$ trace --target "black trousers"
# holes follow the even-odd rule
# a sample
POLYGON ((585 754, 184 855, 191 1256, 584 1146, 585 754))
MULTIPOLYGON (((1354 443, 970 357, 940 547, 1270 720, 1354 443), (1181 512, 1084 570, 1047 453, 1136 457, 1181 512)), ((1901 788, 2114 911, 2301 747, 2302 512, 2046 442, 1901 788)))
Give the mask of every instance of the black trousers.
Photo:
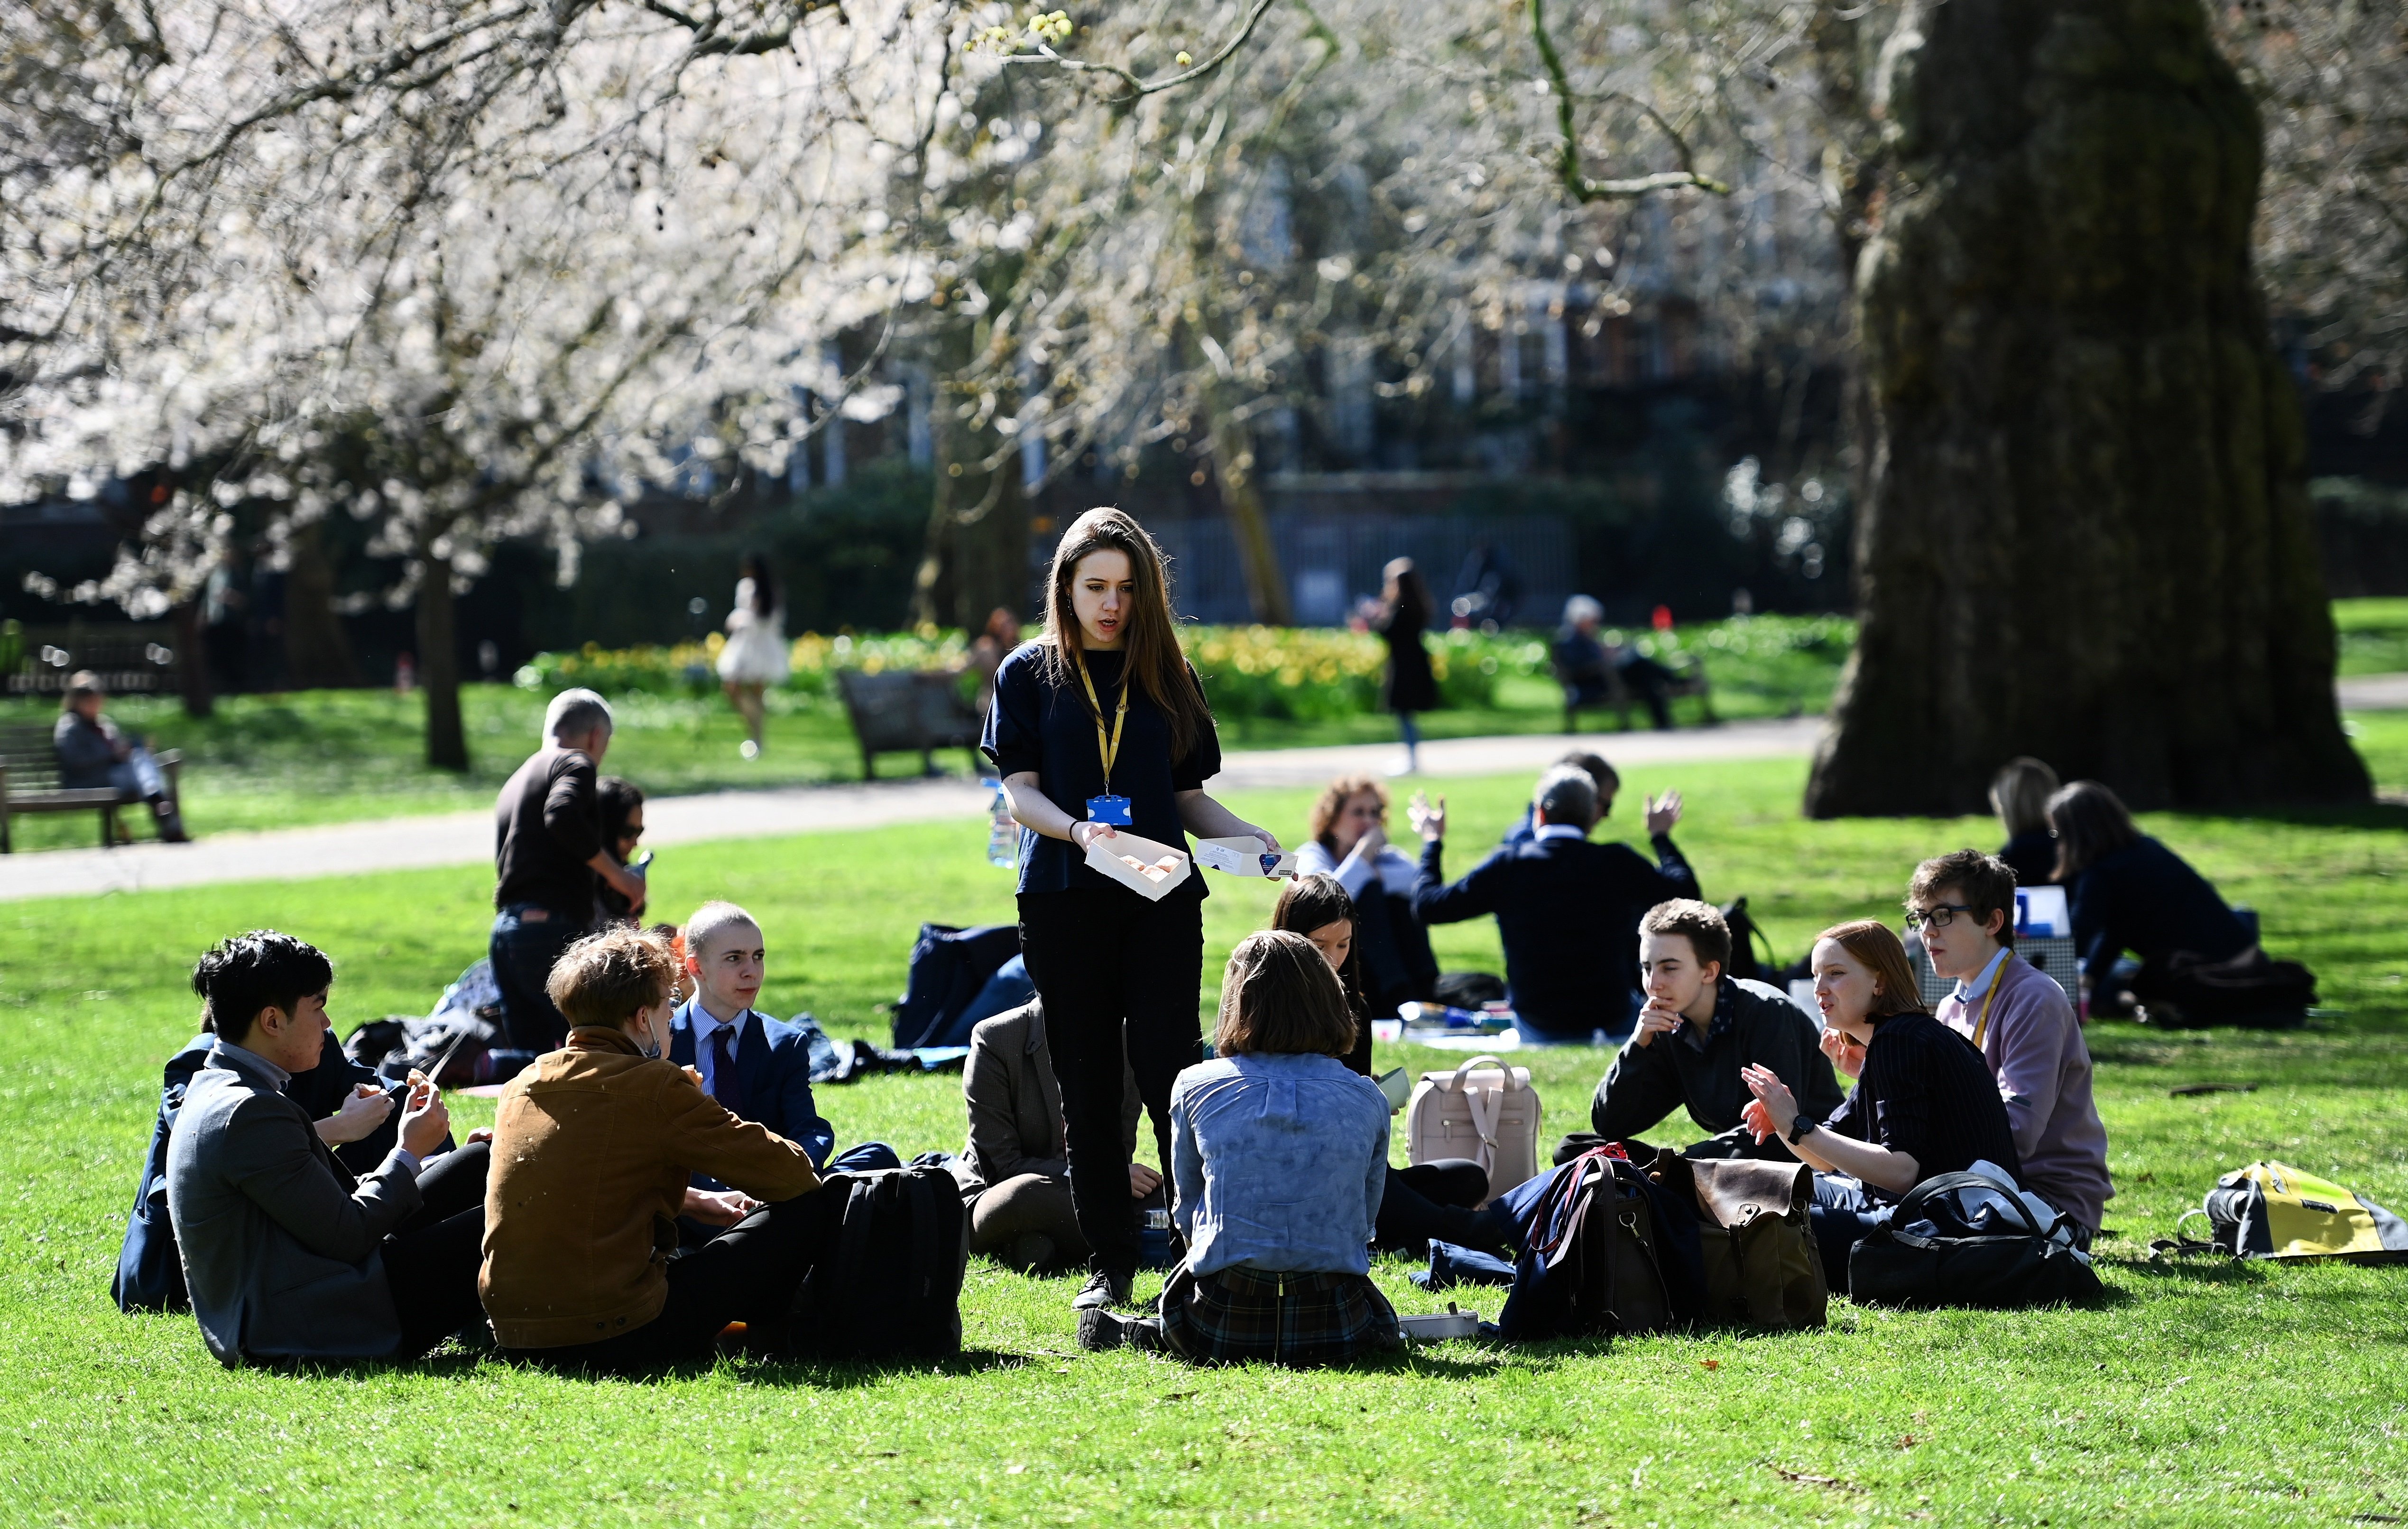
POLYGON ((666 1268, 667 1298, 660 1313, 641 1327, 594 1343, 511 1351, 511 1357, 558 1367, 628 1375, 711 1359, 719 1333, 731 1321, 746 1322, 749 1342, 769 1348, 781 1347, 796 1290, 831 1230, 824 1197, 815 1191, 764 1207, 700 1248, 672 1261, 666 1268))
POLYGON ((395 1358, 406 1361, 417 1359, 482 1315, 478 1291, 490 1150, 486 1143, 474 1143, 431 1159, 417 1179, 423 1205, 391 1233, 380 1251, 403 1335, 395 1358))
POLYGON ((1402 1168, 1389 1167, 1374 1227, 1374 1247, 1426 1257, 1427 1243, 1433 1239, 1486 1249, 1495 1248, 1510 1222, 1485 1227, 1474 1209, 1488 1193, 1488 1173, 1470 1160, 1441 1160, 1402 1168))
POLYGON ((1121 1135, 1124 1051, 1154 1128, 1166 1176, 1170 1163, 1168 1101, 1177 1074, 1199 1060, 1198 1001, 1202 956, 1200 900, 1180 890, 1157 903, 1121 887, 1023 894, 1018 900, 1023 953, 1044 1008, 1048 1045, 1061 1089, 1074 1212, 1097 1270, 1128 1275, 1141 1262, 1140 1220, 1128 1184, 1129 1154, 1121 1135))

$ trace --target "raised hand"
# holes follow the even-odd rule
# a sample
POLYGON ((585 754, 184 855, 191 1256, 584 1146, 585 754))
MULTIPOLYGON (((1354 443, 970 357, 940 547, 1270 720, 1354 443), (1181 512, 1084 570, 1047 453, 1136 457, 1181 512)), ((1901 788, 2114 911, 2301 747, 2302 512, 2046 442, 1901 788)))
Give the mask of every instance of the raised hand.
POLYGON ((1860 1077, 1865 1057, 1864 1044, 1835 1028, 1828 1028, 1823 1031, 1819 1044, 1823 1053, 1833 1064, 1835 1071, 1851 1079, 1860 1077))
POLYGON ((1681 794, 1676 790, 1645 801, 1644 831, 1651 837, 1669 832, 1682 818, 1684 805, 1681 794))
POLYGON ((1446 826, 1446 801, 1441 795, 1433 806, 1426 793, 1417 792, 1408 807, 1408 817, 1415 832, 1426 842, 1437 842, 1443 839, 1446 826))

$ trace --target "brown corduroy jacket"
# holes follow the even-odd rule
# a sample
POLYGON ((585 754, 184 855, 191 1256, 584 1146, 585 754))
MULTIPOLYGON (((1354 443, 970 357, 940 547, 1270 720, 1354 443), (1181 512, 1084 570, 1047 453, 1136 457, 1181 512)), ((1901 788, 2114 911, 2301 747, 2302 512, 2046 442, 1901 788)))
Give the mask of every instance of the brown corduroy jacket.
POLYGON ((638 1328, 660 1314, 666 1295, 666 1262, 679 1239, 675 1223, 691 1175, 699 1170, 761 1201, 781 1202, 816 1189, 820 1181, 802 1147, 730 1114, 698 1086, 688 1070, 642 1057, 630 1038, 617 1029, 577 1028, 562 1050, 544 1055, 508 1086, 499 1101, 492 1149, 480 1292, 497 1341, 505 1348, 541 1349, 593 1342, 638 1328))

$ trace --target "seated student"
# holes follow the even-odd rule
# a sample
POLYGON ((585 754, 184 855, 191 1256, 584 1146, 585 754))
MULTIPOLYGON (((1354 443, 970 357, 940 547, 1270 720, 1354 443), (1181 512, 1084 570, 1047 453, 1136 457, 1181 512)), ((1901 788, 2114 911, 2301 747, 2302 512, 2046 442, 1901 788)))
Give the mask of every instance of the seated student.
MULTIPOLYGON (((1379 1249, 1425 1256, 1430 1239, 1491 1249, 1512 1246, 1514 1223, 1502 1205, 1492 1206, 1493 1215, 1476 1211, 1488 1193, 1488 1172, 1470 1160, 1439 1160, 1400 1169, 1391 1166, 1376 1219, 1374 1243, 1379 1249)), ((1362 962, 1354 908, 1343 886, 1326 873, 1292 877, 1282 888, 1272 915, 1272 928, 1306 936, 1338 975, 1357 1025, 1354 1045, 1341 1060, 1353 1073, 1371 1077, 1371 1035, 1368 1005, 1362 995, 1362 962)))
POLYGON ((1936 973, 1956 984, 1936 1011, 1940 1022, 1968 1038, 1988 1064, 2003 1101, 2021 1168, 2022 1183, 2070 1218, 2076 1245, 2086 1249, 2114 1190, 2107 1161, 2107 1135, 2093 1101, 2092 1066, 2082 1029, 2061 986, 2013 951, 2015 874, 2003 860, 1968 849, 1923 861, 1913 876, 1907 899, 1907 923, 1918 930, 1936 973))
POLYGON ((1351 898, 1357 915, 1355 945, 1363 964, 1363 990, 1372 1017, 1391 1017, 1404 1003, 1430 999, 1440 974, 1426 930, 1413 912, 1412 899, 1418 874, 1415 860, 1390 844, 1384 831, 1390 801, 1385 786, 1374 777, 1352 774, 1332 781, 1309 816, 1310 839, 1297 852, 1300 872, 1333 875, 1351 898))
POLYGON ((1541 777, 1532 800, 1537 829, 1531 844, 1497 850, 1454 886, 1444 884, 1441 866, 1445 807, 1415 808, 1415 827, 1426 841, 1414 907, 1424 924, 1448 923, 1494 913, 1504 947, 1509 991, 1523 1040, 1537 1044, 1586 1042, 1595 1031, 1617 1037, 1629 1031, 1638 1008, 1637 925, 1645 910, 1670 899, 1700 896, 1696 878, 1668 836, 1682 813, 1677 792, 1650 806, 1645 823, 1659 860, 1654 868, 1625 844, 1590 844, 1585 837, 1598 819, 1594 783, 1582 769, 1557 765, 1541 777))
MULTIPOLYGON (((1572 766, 1589 775, 1595 786, 1599 822, 1609 818, 1620 788, 1620 776, 1612 766, 1599 756, 1576 749, 1553 761, 1555 766, 1572 766)), ((1520 815, 1500 841, 1500 847, 1510 847, 1532 842, 1535 834, 1534 808, 1526 803, 1520 815)))
POLYGON ((448 1112, 433 1084, 415 1079, 398 1124, 396 1144, 369 1174, 357 1180, 337 1161, 305 1108, 282 1091, 293 1076, 320 1065, 332 965, 319 949, 273 930, 258 930, 222 942, 199 960, 192 978, 216 1042, 186 1094, 167 1147, 167 1201, 194 1310, 209 1350, 224 1364, 311 1358, 417 1358, 477 1317, 474 1282, 489 1154, 481 1143, 434 1158, 448 1131, 448 1112))
POLYGON ((1658 731, 1673 728, 1666 686, 1676 678, 1672 671, 1639 652, 1634 645, 1602 641, 1598 634, 1604 613, 1602 605, 1591 597, 1575 594, 1566 601, 1563 626, 1551 650, 1557 673, 1571 694, 1567 698, 1574 707, 1598 705, 1611 695, 1613 678, 1618 675, 1626 693, 1642 699, 1658 731))
POLYGON ((1751 1064, 1742 1074, 1754 1097, 1742 1114, 1758 1139, 1780 1139, 1817 1173, 1810 1216, 1831 1291, 1846 1291, 1848 1256, 1857 1240, 1887 1220, 1899 1199, 1922 1180, 1987 1161, 2013 1177, 2020 1173, 2007 1115, 1988 1066, 1968 1042, 1921 1010, 1917 985, 1899 937, 1875 920, 1835 925, 1818 936, 1811 956, 1817 1002, 1830 1029, 1862 1047, 1857 1088, 1818 1125, 1772 1070, 1751 1064))
MULTIPOLYGON (((1047 1045, 1041 1001, 1032 1000, 1017 1009, 983 1019, 973 1029, 964 1079, 969 1131, 963 1161, 971 1178, 969 1251, 993 1257, 1024 1273, 1052 1273, 1087 1265, 1093 1251, 1077 1226, 1069 1190, 1067 1140, 1059 1089, 1047 1045)), ((1142 1106, 1133 1074, 1125 1071, 1122 1124, 1125 1150, 1135 1154, 1142 1106)), ((1158 1198, 1162 1176, 1152 1166, 1132 1161, 1129 1166, 1130 1193, 1139 1202, 1158 1198)))
POLYGON ((816 1111, 807 1038, 802 1031, 752 1009, 766 977, 766 946, 759 926, 742 907, 717 900, 697 908, 683 928, 683 961, 694 994, 672 1014, 668 1059, 674 1065, 697 1068, 704 1091, 737 1118, 756 1122, 773 1133, 802 1146, 815 1168, 826 1166, 835 1137, 834 1128, 816 1111))
MULTIPOLYGON (((644 794, 638 786, 622 777, 605 775, 596 780, 595 796, 601 819, 603 853, 615 867, 629 868, 636 860, 645 829, 644 816, 644 794)), ((615 923, 633 925, 636 918, 633 903, 613 886, 596 878, 594 925, 597 929, 615 923)))
POLYGON ((190 842, 169 793, 165 775, 147 746, 124 737, 101 709, 106 697, 97 675, 87 670, 71 674, 52 736, 62 788, 73 790, 110 788, 137 795, 150 807, 161 842, 190 842))
POLYGON ((571 1022, 565 1047, 545 1055, 507 1085, 497 1106, 480 1292, 498 1344, 516 1356, 569 1367, 624 1373, 710 1358, 718 1335, 732 1320, 748 1323, 748 1343, 769 1349, 782 1345, 793 1297, 817 1247, 817 1208, 803 1199, 821 1183, 803 1147, 731 1114, 701 1089, 693 1072, 668 1061, 676 965, 669 946, 648 933, 620 928, 580 939, 565 952, 550 975, 547 996, 571 1022), (730 1228, 702 1247, 672 1259, 680 1215, 730 1228), (737 1187, 723 1192, 693 1188, 692 1175, 704 1172, 737 1187))
POLYGON ((1684 1157, 1794 1159, 1779 1140, 1758 1142, 1742 1121, 1743 1108, 1753 1096, 1741 1076, 1744 1063, 1769 1068, 1791 1091, 1810 1117, 1821 1118, 1838 1108, 1844 1098, 1813 1020, 1784 994, 1763 983, 1723 976, 1731 950, 1731 930, 1718 911, 1704 902, 1676 899, 1650 909, 1640 923, 1640 964, 1647 997, 1632 1038, 1622 1049, 1594 1094, 1591 1118, 1594 1133, 1609 1141, 1628 1141, 1652 1130, 1678 1106, 1709 1136, 1684 1148, 1684 1157))
POLYGON ((2129 1012, 2133 999, 2147 1000, 2163 980, 2167 966, 2177 954, 2216 963, 2246 956, 2258 946, 2257 936, 2201 875, 2158 841, 2141 833, 2121 800, 2101 783, 2081 779, 2052 796, 2047 812, 2057 841, 2057 880, 2068 887, 2074 937, 2083 973, 2083 990, 2092 1014, 2129 1012), (2127 983, 2117 975, 2117 961, 2128 950, 2140 959, 2141 971, 2127 983))
POLYGON ((2001 768, 1989 787, 1988 798, 2008 839, 1997 856, 2014 870, 2018 887, 2046 886, 2056 880, 2057 843, 2047 816, 2047 801, 2059 788, 2059 781, 2052 767, 2034 757, 2019 757, 2001 768))
MULTIPOLYGON (((185 1309, 190 1303, 168 1210, 166 1163, 174 1126, 194 1075, 205 1066, 217 1037, 204 1031, 166 1061, 152 1140, 111 1284, 111 1296, 123 1311, 185 1309)), ((337 1162, 355 1176, 374 1170, 399 1140, 394 1094, 407 1098, 408 1086, 394 1086, 346 1055, 331 1028, 322 1035, 320 1060, 314 1067, 294 1074, 282 1091, 312 1118, 317 1134, 333 1151, 337 1162)))
POLYGON ((1369 1277, 1369 1245, 1387 1176, 1389 1112, 1380 1089, 1338 1060, 1354 1043, 1356 1025, 1338 980, 1312 944, 1294 933, 1266 930, 1241 940, 1227 963, 1214 1043, 1220 1057, 1182 1072, 1172 1091, 1173 1219, 1187 1241, 1187 1261, 1167 1279, 1155 1318, 1125 1319, 1099 1307, 1081 1312, 1080 1343, 1091 1350, 1133 1344, 1202 1362, 1262 1361, 1300 1365, 1341 1361, 1400 1342, 1396 1312, 1369 1277))

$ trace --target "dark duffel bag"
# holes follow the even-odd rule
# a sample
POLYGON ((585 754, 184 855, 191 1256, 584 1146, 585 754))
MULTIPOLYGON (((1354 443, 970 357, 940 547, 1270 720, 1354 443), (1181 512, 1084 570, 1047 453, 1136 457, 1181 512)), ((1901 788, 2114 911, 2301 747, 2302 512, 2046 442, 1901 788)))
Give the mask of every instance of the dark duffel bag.
POLYGON ((2104 1290, 2086 1258, 2036 1219, 2013 1185, 1982 1173, 1940 1174, 1916 1185, 1899 1204, 1887 1226, 1877 1228, 1855 1245, 1848 1262, 1849 1294, 1857 1303, 1923 1307, 1963 1306, 2007 1308, 2085 1302, 2100 1298, 2104 1290), (1969 1213, 1958 1193, 1975 1190, 1975 1207, 1969 1213))
POLYGON ((830 1174, 817 1194, 827 1197, 820 1255, 797 1291, 791 1332, 792 1349, 802 1357, 829 1360, 951 1357, 960 1351, 962 1334, 959 1298, 966 1270, 968 1218, 958 1183, 943 1167, 914 1165, 891 1170, 830 1174))
POLYGON ((1635 1165, 1598 1148, 1541 1175, 1502 1196, 1513 1214, 1524 1249, 1516 1262, 1513 1286, 1497 1322, 1497 1335, 1514 1341, 1661 1331, 1699 1315, 1703 1287, 1693 1214, 1673 1197, 1647 1181, 1635 1165))
POLYGON ((931 923, 923 925, 910 959, 906 991, 892 1009, 892 1042, 896 1048, 908 1049, 930 1044, 975 1000, 986 982, 1020 950, 1018 926, 1010 924, 965 929, 931 923))

